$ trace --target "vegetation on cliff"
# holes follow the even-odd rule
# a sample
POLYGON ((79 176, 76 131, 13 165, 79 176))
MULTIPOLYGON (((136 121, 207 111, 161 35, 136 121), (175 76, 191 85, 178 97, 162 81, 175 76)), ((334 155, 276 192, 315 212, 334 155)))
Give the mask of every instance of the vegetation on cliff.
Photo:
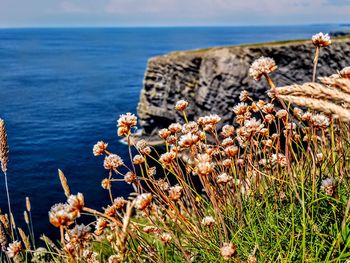
MULTIPOLYGON (((101 181, 101 185, 111 195, 101 212, 88 207, 81 193, 71 194, 69 182, 61 170, 59 176, 67 201, 53 206, 49 213, 49 221, 60 230, 61 240, 55 243, 45 236, 46 247, 35 248, 30 216, 31 207, 28 199, 25 215, 29 230, 28 234, 16 227, 11 217, 2 213, 0 217, 0 240, 3 250, 0 259, 11 262, 198 262, 344 262, 350 259, 350 188, 350 68, 345 68, 330 77, 320 79, 320 83, 312 82, 276 87, 272 74, 279 69, 274 60, 266 57, 260 57, 250 66, 249 75, 258 82, 265 78, 269 91, 269 99, 254 101, 246 90, 239 95, 240 102, 232 108, 235 116, 234 123, 227 123, 218 130, 222 117, 216 114, 209 114, 194 120, 189 119, 187 112, 193 105, 182 99, 176 103, 174 111, 181 113, 183 120, 159 131, 159 135, 165 146, 166 152, 159 152, 144 140, 134 141, 131 138, 137 124, 137 117, 130 113, 121 115, 117 123, 118 134, 127 141, 132 165, 128 168, 118 154, 109 152, 107 143, 100 141, 93 148, 93 154, 99 158, 104 157, 103 165, 110 175, 101 181), (134 192, 126 199, 114 196, 113 183, 121 181, 134 186, 134 192), (96 219, 89 225, 79 224, 80 218, 86 214, 96 219)), ((316 77, 318 61, 323 49, 332 43, 327 35, 319 34, 312 39, 316 49, 313 71, 316 77)), ((8 150, 5 127, 0 132, 1 162, 5 173, 8 157, 8 150)))

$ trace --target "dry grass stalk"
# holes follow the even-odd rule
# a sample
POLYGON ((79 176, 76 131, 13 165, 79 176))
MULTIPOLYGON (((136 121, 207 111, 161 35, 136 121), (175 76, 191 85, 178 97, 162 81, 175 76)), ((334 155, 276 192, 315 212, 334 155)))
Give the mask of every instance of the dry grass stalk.
POLYGON ((29 197, 26 197, 26 208, 29 213, 31 210, 31 205, 29 197))
POLYGON ((324 77, 322 78, 320 78, 320 80, 323 84, 328 85, 329 85, 344 92, 348 94, 350 94, 350 79, 348 78, 324 77))
POLYGON ((1 168, 4 174, 5 173, 7 172, 7 167, 9 160, 9 149, 7 141, 7 135, 4 120, 2 119, 0 119, 0 156, 1 168))
POLYGON ((67 198, 71 195, 70 189, 68 184, 67 179, 64 174, 60 169, 58 169, 58 173, 62 187, 67 198))
POLYGON ((8 240, 6 234, 5 229, 2 223, 0 221, 0 244, 2 249, 3 249, 7 246, 8 242, 8 240))
POLYGON ((314 110, 322 112, 327 114, 331 114, 334 118, 338 118, 341 121, 346 122, 350 122, 350 110, 348 110, 342 107, 328 101, 317 99, 310 98, 299 96, 280 95, 279 97, 283 100, 296 104, 300 106, 304 106, 314 110))
MULTIPOLYGON (((290 86, 278 87, 277 90, 279 95, 300 96, 308 96, 315 99, 326 100, 330 100, 340 104, 344 102, 350 103, 350 92, 346 93, 338 90, 331 87, 327 87, 321 84, 315 83, 306 83, 302 85, 295 84, 290 86)), ((350 80, 349 82, 349 91, 350 89, 350 80)))
POLYGON ((21 238, 24 244, 26 249, 28 250, 32 249, 31 248, 30 242, 28 237, 25 233, 21 228, 18 228, 18 231, 21 238))

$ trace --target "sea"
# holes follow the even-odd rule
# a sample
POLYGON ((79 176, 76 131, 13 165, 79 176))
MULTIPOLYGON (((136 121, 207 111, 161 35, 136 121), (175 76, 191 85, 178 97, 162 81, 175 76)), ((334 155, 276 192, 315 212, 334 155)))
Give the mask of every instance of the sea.
MULTIPOLYGON (((281 40, 302 39, 310 39, 313 34, 320 32, 330 32, 348 29, 343 25, 306 25, 302 26, 216 27, 129 28, 28 28, 0 29, 0 116, 6 123, 10 151, 9 155, 8 176, 12 208, 16 223, 26 229, 23 218, 25 207, 25 197, 30 196, 34 229, 37 238, 43 233, 54 239, 58 237, 58 230, 48 222, 48 212, 55 203, 66 201, 57 173, 58 169, 64 171, 73 194, 79 192, 84 193, 86 206, 98 209, 108 204, 108 192, 101 188, 101 180, 109 175, 103 167, 103 158, 93 156, 92 147, 97 141, 102 140, 109 143, 109 150, 120 155, 127 162, 128 158, 126 146, 120 142, 116 134, 116 122, 120 114, 128 112, 136 113, 142 82, 148 59, 174 51, 281 40)), ((122 181, 113 184, 112 190, 115 197, 128 195, 132 189, 122 181)), ((0 208, 7 213, 7 204, 3 177, 0 173, 0 208)))

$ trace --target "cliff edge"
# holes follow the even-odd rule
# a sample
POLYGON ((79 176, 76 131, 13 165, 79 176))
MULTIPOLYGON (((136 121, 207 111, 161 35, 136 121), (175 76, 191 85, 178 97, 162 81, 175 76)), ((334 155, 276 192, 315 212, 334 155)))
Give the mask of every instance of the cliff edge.
MULTIPOLYGON (((267 85, 264 79, 258 83, 248 76, 248 71, 252 62, 261 56, 266 56, 274 58, 279 69, 270 76, 278 86, 294 83, 301 83, 312 79, 312 66, 315 49, 311 42, 301 40, 228 47, 222 47, 173 53, 149 59, 138 106, 138 113, 144 136, 155 136, 160 128, 166 127, 171 123, 182 119, 182 115, 174 110, 175 103, 181 99, 187 100, 190 104, 188 111, 190 119, 213 113, 219 114, 225 123, 233 121, 234 115, 231 108, 239 101, 239 94, 244 89, 250 92, 254 99, 261 99, 266 98, 266 91, 267 85)), ((334 38, 331 46, 321 50, 317 76, 327 76, 335 73, 345 67, 350 65, 350 37, 334 38)))

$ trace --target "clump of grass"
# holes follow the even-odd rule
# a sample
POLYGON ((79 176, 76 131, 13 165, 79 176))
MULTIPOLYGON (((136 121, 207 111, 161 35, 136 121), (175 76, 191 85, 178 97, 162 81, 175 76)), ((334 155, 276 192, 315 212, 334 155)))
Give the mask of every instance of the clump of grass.
POLYGON ((346 68, 330 78, 320 79, 323 84, 311 83, 277 88, 270 76, 277 68, 273 59, 261 58, 252 65, 250 75, 259 81, 263 76, 269 84, 271 100, 254 102, 247 91, 242 91, 240 98, 241 102, 234 107, 235 123, 222 125, 220 116, 213 114, 193 120, 188 119, 186 112, 190 105, 183 99, 173 106, 184 115, 183 123, 174 123, 158 132, 164 142, 165 152, 152 147, 144 140, 135 140, 132 136, 137 123, 137 117, 130 113, 121 115, 118 121, 118 135, 124 137, 128 144, 131 168, 117 154, 109 152, 107 143, 100 141, 93 148, 93 155, 104 158, 103 165, 108 176, 102 180, 101 186, 108 191, 110 199, 101 212, 86 206, 83 194, 71 195, 66 176, 59 170, 59 176, 67 199, 67 203, 55 204, 49 213, 50 222, 60 230, 61 239, 58 245, 43 236, 48 248, 31 249, 31 241, 22 230, 18 230, 25 248, 13 241, 8 248, 7 258, 26 257, 37 262, 248 262, 343 262, 350 258, 350 225, 349 221, 350 199, 349 188, 350 132, 349 128, 350 112, 347 106, 350 90, 349 75, 346 68), (121 181, 133 185, 134 191, 128 198, 114 196, 113 184, 121 181), (95 220, 89 225, 77 224, 82 214, 93 216, 95 220), (304 106, 303 110, 293 105, 304 106))

